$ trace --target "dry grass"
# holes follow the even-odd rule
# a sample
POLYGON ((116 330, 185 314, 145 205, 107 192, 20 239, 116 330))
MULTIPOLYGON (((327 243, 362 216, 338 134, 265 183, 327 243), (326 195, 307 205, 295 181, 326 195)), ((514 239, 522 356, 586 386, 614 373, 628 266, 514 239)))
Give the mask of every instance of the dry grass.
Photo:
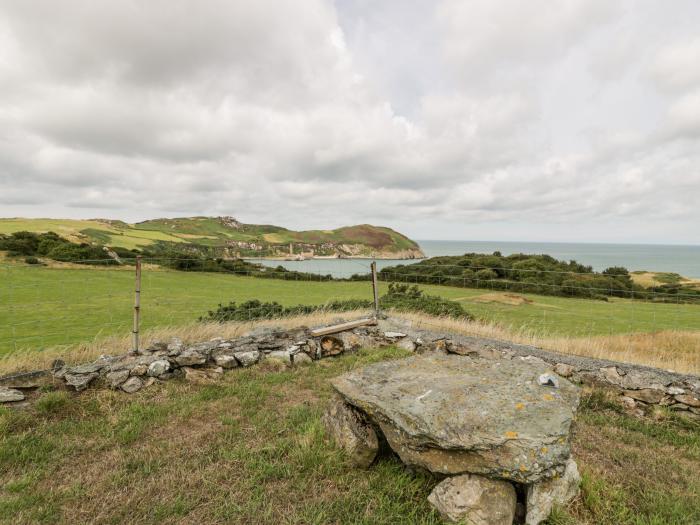
MULTIPOLYGON (((392 315, 412 322, 414 327, 437 331, 445 331, 530 345, 562 353, 640 364, 685 373, 700 374, 700 331, 676 331, 668 330, 651 333, 582 337, 546 336, 497 324, 478 321, 467 321, 427 316, 423 314, 401 312, 392 315)), ((274 326, 284 328, 327 325, 336 321, 353 319, 366 315, 367 312, 356 311, 352 312, 318 312, 309 315, 280 319, 239 323, 197 323, 175 327, 167 327, 148 330, 142 334, 141 342, 144 348, 156 340, 168 340, 173 337, 181 338, 185 343, 203 341, 216 337, 235 338, 257 327, 274 326)), ((0 359, 0 374, 29 370, 47 369, 55 359, 62 359, 69 363, 90 361, 103 354, 117 354, 126 352, 132 344, 129 336, 113 336, 69 347, 54 347, 41 352, 31 351, 12 353, 0 359)))
MULTIPOLYGON (((630 275, 634 283, 647 288, 667 284, 669 281, 663 276, 676 275, 666 272, 648 272, 638 271, 636 272, 632 272, 630 275)), ((680 275, 677 283, 685 286, 694 287, 700 285, 700 279, 689 278, 680 275)))
POLYGON ((535 346, 545 349, 562 353, 634 363, 685 373, 700 374, 700 331, 674 331, 668 330, 651 333, 628 334, 607 336, 593 336, 581 338, 560 336, 556 337, 545 337, 525 331, 511 329, 498 324, 429 317, 421 314, 402 313, 398 316, 413 322, 414 326, 437 331, 448 331, 473 336, 497 339, 535 346))
MULTIPOLYGON (((259 320, 250 322, 208 323, 196 323, 174 327, 164 327, 147 330, 141 334, 140 347, 146 348, 155 341, 179 338, 186 343, 206 341, 215 337, 236 338, 255 328, 270 326, 289 328, 304 326, 317 326, 331 324, 337 320, 347 320, 359 318, 367 312, 361 311, 349 312, 316 312, 308 315, 272 320, 259 320)), ((102 337, 93 341, 67 347, 61 346, 50 348, 39 352, 30 350, 11 353, 0 358, 0 374, 6 374, 18 371, 49 369, 54 360, 61 359, 69 363, 79 363, 93 360, 104 354, 112 355, 127 352, 131 347, 131 335, 102 337)))
POLYGON ((495 292, 493 293, 488 293, 469 298, 470 301, 482 303, 496 303, 517 306, 525 304, 533 304, 532 300, 518 294, 495 292))

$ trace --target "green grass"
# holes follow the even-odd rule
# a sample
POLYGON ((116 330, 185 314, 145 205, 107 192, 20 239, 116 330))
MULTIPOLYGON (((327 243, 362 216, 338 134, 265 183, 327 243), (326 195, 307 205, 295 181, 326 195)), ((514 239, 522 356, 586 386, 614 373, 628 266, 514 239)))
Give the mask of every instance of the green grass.
MULTIPOLYGON (((0 523, 116 523, 153 524, 161 522, 287 524, 411 524, 435 525, 442 523, 425 499, 438 480, 429 475, 412 475, 395 458, 387 457, 368 470, 355 469, 327 437, 319 420, 332 392, 327 380, 360 365, 409 355, 405 351, 391 348, 363 351, 293 369, 280 370, 264 366, 231 371, 213 385, 195 385, 179 380, 157 384, 132 396, 105 390, 89 390, 79 396, 47 391, 29 410, 0 409, 0 523)), ((700 522, 700 450, 700 425, 663 412, 654 420, 638 420, 624 414, 601 392, 595 391, 586 396, 572 434, 574 454, 584 478, 582 495, 567 508, 556 510, 548 525, 613 523, 622 525, 687 524, 700 522)))
MULTIPOLYGON (((134 279, 131 269, 65 269, 5 264, 0 266, 0 354, 24 347, 38 349, 56 345, 84 342, 103 335, 126 334, 131 330, 134 279)), ((479 319, 498 322, 519 329, 527 329, 545 335, 584 336, 656 331, 663 329, 700 330, 700 305, 655 304, 614 298, 610 302, 523 294, 532 302, 519 305, 475 302, 487 291, 439 286, 420 286, 428 293, 456 300, 479 319)), ((332 300, 372 298, 370 282, 317 282, 262 279, 220 274, 190 273, 146 268, 143 273, 142 292, 142 328, 179 325, 192 322, 221 303, 254 299, 278 302, 285 306, 300 304, 320 304, 332 300)), ((383 292, 387 284, 380 283, 383 292)))

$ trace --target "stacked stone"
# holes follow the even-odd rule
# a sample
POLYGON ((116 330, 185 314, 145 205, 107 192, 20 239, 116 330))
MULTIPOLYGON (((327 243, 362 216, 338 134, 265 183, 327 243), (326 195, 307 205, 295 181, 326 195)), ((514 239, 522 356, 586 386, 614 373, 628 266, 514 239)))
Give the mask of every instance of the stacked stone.
MULTIPOLYGON (((53 376, 79 392, 91 386, 102 384, 129 393, 133 393, 151 385, 157 380, 161 381, 179 377, 196 380, 216 377, 226 370, 242 367, 248 367, 264 361, 275 361, 291 366, 310 363, 315 360, 366 347, 386 346, 396 339, 372 327, 360 327, 349 331, 321 337, 312 337, 309 330, 304 328, 287 331, 259 330, 238 339, 215 338, 209 341, 186 345, 176 338, 168 342, 156 342, 137 354, 131 353, 118 356, 104 356, 91 363, 69 366, 62 366, 53 372, 53 376)), ((0 401, 3 397, 9 401, 17 401, 22 392, 14 391, 5 393, 0 392, 0 401)))
POLYGON ((576 465, 570 454, 570 427, 579 402, 579 389, 537 359, 518 357, 511 359, 487 359, 477 356, 462 356, 438 351, 401 360, 378 363, 336 378, 331 383, 339 394, 324 416, 325 426, 338 443, 360 467, 368 467, 375 461, 383 441, 409 466, 426 470, 446 478, 430 493, 429 502, 448 520, 476 525, 511 525, 518 515, 529 525, 538 524, 546 520, 554 505, 564 505, 577 494, 580 479, 576 465))
POLYGON ((690 417, 700 418, 700 378, 696 375, 685 374, 639 365, 553 352, 530 346, 489 339, 423 330, 412 330, 410 324, 392 319, 380 322, 382 330, 400 330, 407 334, 403 344, 407 349, 411 343, 418 353, 436 351, 489 359, 511 359, 519 357, 526 357, 550 366, 559 375, 575 383, 609 389, 616 393, 620 404, 635 416, 643 417, 653 406, 663 406, 675 411, 680 411, 690 417))

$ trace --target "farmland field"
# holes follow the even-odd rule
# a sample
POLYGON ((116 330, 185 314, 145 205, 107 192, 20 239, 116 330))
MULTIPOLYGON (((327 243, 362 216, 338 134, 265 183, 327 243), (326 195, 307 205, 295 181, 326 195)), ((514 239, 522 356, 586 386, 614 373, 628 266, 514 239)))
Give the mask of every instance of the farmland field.
MULTIPOLYGON (((24 348, 36 349, 88 341, 103 335, 128 334, 131 328, 133 296, 133 269, 60 268, 36 267, 7 264, 0 266, 0 355, 24 348)), ((700 305, 660 304, 614 298, 606 301, 520 294, 426 285, 420 287, 428 293, 458 301, 479 320, 498 323, 509 328, 543 335, 584 337, 668 330, 700 331, 700 305)), ((142 329, 191 323, 221 303, 254 299, 278 302, 286 306, 298 304, 322 304, 331 300, 372 298, 369 282, 319 282, 274 280, 223 274, 190 273, 146 267, 143 274, 142 295, 142 329)), ((383 292, 386 288, 386 283, 380 283, 383 292)))

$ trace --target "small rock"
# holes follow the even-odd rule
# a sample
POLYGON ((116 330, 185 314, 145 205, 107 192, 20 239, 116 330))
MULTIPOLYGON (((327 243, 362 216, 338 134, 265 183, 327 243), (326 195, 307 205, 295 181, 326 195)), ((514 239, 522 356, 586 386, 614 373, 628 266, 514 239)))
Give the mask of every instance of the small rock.
POLYGON ((133 367, 130 372, 131 377, 132 376, 145 376, 148 370, 148 365, 144 363, 140 363, 133 366, 133 367))
POLYGON ((257 363, 260 357, 260 352, 256 350, 254 351, 235 352, 234 356, 243 367, 247 367, 257 363))
POLYGON ((294 365, 304 365, 311 364, 313 361, 306 353, 302 352, 299 353, 294 355, 294 365))
POLYGON ((144 381, 138 377, 131 377, 121 385, 121 389, 125 392, 130 393, 134 393, 141 389, 144 385, 144 381))
POLYGON ((161 352, 166 352, 168 349, 168 344, 163 341, 154 341, 147 349, 147 351, 152 353, 161 352))
POLYGON ((187 349, 175 357, 176 362, 181 366, 188 366, 205 364, 207 360, 207 357, 192 349, 187 349))
POLYGON ((547 386, 555 388, 559 388, 559 380, 555 375, 547 373, 543 373, 538 378, 538 383, 542 386, 547 386))
POLYGON ((383 334, 387 339, 398 339, 405 338, 406 334, 400 332, 388 331, 383 334))
POLYGON ((416 343, 409 338, 403 338, 396 343, 396 347, 413 352, 416 350, 416 343))
POLYGON ((608 382, 615 385, 621 385, 622 377, 619 373, 617 367, 613 366, 609 367, 600 368, 600 371, 604 379, 608 382))
POLYGON ((96 361, 96 362, 79 365, 68 368, 67 373, 75 375, 88 374, 94 373, 99 371, 107 365, 104 361, 96 361))
POLYGON ((220 354, 214 358, 216 365, 228 369, 232 368, 236 368, 238 366, 238 362, 234 356, 225 354, 220 354))
POLYGON ((429 495, 428 500, 438 511, 445 520, 464 523, 471 525, 512 525, 514 519, 516 506, 516 493, 513 485, 505 481, 486 478, 478 475, 466 474, 447 478, 438 484, 429 495))
POLYGON ((666 393, 670 395, 680 395, 685 394, 685 390, 682 388, 675 386, 670 386, 666 388, 666 393))
POLYGON ((636 402, 633 398, 626 396, 622 395, 619 399, 624 408, 625 408, 629 410, 634 409, 636 406, 636 402))
POLYGON ((79 374, 67 373, 63 376, 67 384, 74 387, 76 391, 80 391, 85 390, 92 381, 100 375, 96 372, 85 374, 79 374))
POLYGON ((376 433, 364 414, 346 403, 342 399, 335 397, 324 414, 322 421, 327 431, 333 438, 338 446, 343 449, 357 466, 367 468, 372 464, 379 450, 379 441, 376 433))
POLYGON ((185 379, 190 382, 197 384, 203 384, 210 383, 214 380, 218 379, 223 373, 223 369, 219 367, 215 369, 196 369, 189 367, 183 367, 182 369, 185 375, 185 379))
POLYGON ((687 405, 694 408, 700 408, 700 399, 690 395, 686 394, 682 394, 678 395, 673 396, 677 402, 687 405))
POLYGON ((168 356, 174 356, 179 354, 183 350, 184 346, 182 341, 178 338, 172 338, 168 344, 167 347, 168 356))
POLYGON ((0 403, 3 403, 19 401, 23 401, 25 398, 24 394, 21 391, 14 389, 0 386, 0 403))
POLYGON ((473 357, 477 357, 479 354, 478 350, 470 346, 463 345, 459 344, 453 344, 447 347, 446 347, 448 352, 454 354, 465 356, 473 357))
POLYGON ((129 375, 129 369, 122 369, 116 371, 110 372, 106 374, 105 378, 107 382, 111 388, 117 388, 128 379, 129 375))
POLYGON ((570 458, 567 462, 563 475, 544 481, 535 483, 529 486, 527 491, 526 520, 526 525, 538 525, 547 519, 555 505, 564 506, 575 497, 578 493, 581 480, 575 461, 570 458))
POLYGON ((288 351, 284 350, 275 350, 266 355, 266 359, 277 360, 281 361, 286 365, 291 366, 291 357, 288 351))
POLYGON ((689 407, 686 405, 681 403, 677 403, 670 406, 671 411, 672 410, 680 410, 684 411, 689 410, 689 407))
POLYGON ((562 377, 566 378, 571 377, 575 373, 576 369, 572 366, 567 364, 561 363, 557 363, 554 367, 554 372, 562 377))
POLYGON ((153 377, 158 377, 165 373, 169 371, 170 367, 170 361, 163 359, 152 362, 149 366, 147 371, 147 375, 153 377))
POLYGON ((639 401, 650 404, 657 404, 665 397, 665 392, 660 390, 652 389, 646 388, 648 389, 634 390, 625 390, 624 395, 632 398, 639 401))

